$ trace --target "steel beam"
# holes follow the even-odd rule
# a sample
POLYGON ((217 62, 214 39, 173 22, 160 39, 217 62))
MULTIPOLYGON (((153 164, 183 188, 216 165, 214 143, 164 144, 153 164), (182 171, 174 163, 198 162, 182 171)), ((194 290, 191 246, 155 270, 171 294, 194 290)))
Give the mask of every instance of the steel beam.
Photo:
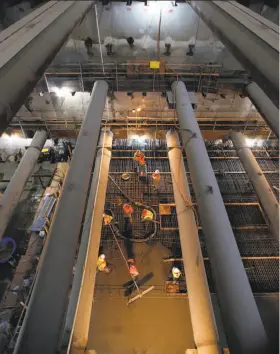
POLYGON ((95 82, 88 108, 77 141, 73 156, 63 187, 61 197, 42 258, 42 262, 19 336, 15 351, 18 354, 52 354, 56 353, 68 300, 69 291, 72 278, 73 267, 88 191, 93 164, 108 87, 105 81, 95 82))
POLYGON ((272 102, 256 83, 253 82, 248 85, 245 88, 248 94, 250 99, 264 119, 270 128, 277 137, 279 137, 279 110, 272 102))
POLYGON ((44 5, 5 30, 0 33, 0 50, 1 54, 0 65, 0 136, 8 125, 27 97, 32 91, 44 72, 76 26, 78 25, 92 5, 93 1, 49 1, 44 5))
MULTIPOLYGON (((94 210, 95 215, 98 209, 103 210, 104 206, 104 202, 100 199, 102 191, 102 196, 105 202, 105 196, 109 167, 111 158, 112 140, 112 133, 104 127, 100 137, 94 169, 84 222, 83 225, 83 229, 75 270, 66 318, 63 345, 68 345, 73 325, 80 292, 83 275, 85 270, 87 269, 85 265, 89 267, 93 266, 95 270, 97 255, 93 260, 93 264, 87 261, 87 253, 90 258, 94 242, 94 252, 98 251, 100 242, 100 233, 95 232, 96 237, 92 238, 91 231, 92 228, 93 212, 94 210), (89 243, 89 239, 93 239, 89 250, 88 252, 89 243)), ((86 294, 82 293, 84 298, 85 294, 91 302, 93 297, 92 293, 94 288, 95 276, 95 272, 94 270, 90 276, 89 283, 84 285, 90 286, 90 292, 86 294)), ((81 336, 80 341, 86 337, 87 333, 84 329, 85 323, 87 323, 86 327, 88 327, 89 322, 89 318, 85 321, 84 317, 84 326, 81 326, 81 331, 83 327, 84 336, 81 336)), ((87 303, 89 309, 86 313, 90 316, 91 310, 90 312, 91 305, 87 303)), ((99 230, 102 224, 102 218, 99 222, 97 229, 99 230)), ((79 307, 82 303, 83 299, 82 297, 79 302, 79 307)), ((76 320, 79 321, 79 315, 76 320)))
POLYGON ((234 1, 188 1, 192 7, 213 32, 223 43, 250 74, 254 80, 271 100, 278 106, 279 98, 279 63, 278 59, 279 53, 279 42, 278 44, 279 31, 278 27, 274 24, 234 1))
POLYGON ((173 131, 169 131, 166 136, 167 145, 169 150, 168 154, 172 178, 173 189, 177 215, 180 239, 187 285, 190 311, 193 332, 198 354, 220 354, 219 342, 212 304, 208 286, 202 254, 199 240, 198 231, 194 214, 192 207, 191 197, 180 144, 177 132, 173 131))
POLYGON ((83 265, 83 274, 78 302, 76 311, 74 324, 72 332, 71 340, 69 344, 69 354, 76 354, 81 353, 81 350, 86 350, 93 303, 95 282, 96 278, 96 263, 98 256, 103 218, 105 201, 111 156, 112 140, 113 135, 109 130, 104 133, 102 141, 100 141, 102 144, 101 148, 98 152, 98 158, 101 160, 100 165, 100 170, 98 176, 98 180, 90 225, 88 247, 86 255, 83 265))
POLYGON ((235 148, 240 159, 247 174, 249 179, 253 186, 265 212, 268 218, 272 233, 279 240, 279 204, 270 186, 254 156, 251 150, 247 145, 244 136, 240 132, 236 132, 232 131, 230 135, 235 148))
POLYGON ((34 169, 36 163, 40 153, 46 141, 47 137, 46 131, 42 130, 36 132, 30 145, 27 149, 15 172, 6 189, 3 195, 0 199, 0 240, 1 240, 12 216, 15 209, 19 201, 23 191, 26 183, 34 169))
POLYGON ((172 89, 176 99, 176 107, 184 149, 187 157, 188 165, 196 198, 208 252, 217 295, 219 300, 222 318, 225 328, 231 354, 267 354, 267 338, 250 286, 239 252, 221 194, 215 177, 199 127, 184 83, 179 81, 172 84, 172 89))

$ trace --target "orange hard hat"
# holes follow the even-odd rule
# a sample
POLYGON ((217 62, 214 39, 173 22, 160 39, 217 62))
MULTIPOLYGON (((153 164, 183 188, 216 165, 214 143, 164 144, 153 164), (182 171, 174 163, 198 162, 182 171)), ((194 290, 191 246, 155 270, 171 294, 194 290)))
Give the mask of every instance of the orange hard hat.
POLYGON ((131 205, 126 203, 123 205, 123 211, 126 212, 133 212, 133 209, 131 205))

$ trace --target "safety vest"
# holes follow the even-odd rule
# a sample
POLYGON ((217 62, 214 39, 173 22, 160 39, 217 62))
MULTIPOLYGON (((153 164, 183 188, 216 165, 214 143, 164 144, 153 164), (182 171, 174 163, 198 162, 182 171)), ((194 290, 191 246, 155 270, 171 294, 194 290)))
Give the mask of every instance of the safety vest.
POLYGON ((129 204, 124 204, 123 207, 123 211, 125 215, 130 216, 133 212, 134 211, 131 205, 129 204))
POLYGON ((104 214, 103 216, 104 224, 105 225, 109 225, 111 222, 113 218, 111 215, 104 214))
POLYGON ((138 162, 139 162, 139 165, 146 165, 145 157, 141 158, 138 162))
POLYGON ((107 264, 106 259, 104 259, 100 257, 99 257, 97 261, 97 266, 98 270, 102 271, 103 270, 107 267, 107 264))
POLYGON ((181 275, 181 271, 179 269, 173 270, 172 268, 172 276, 177 279, 179 279, 181 275))
POLYGON ((153 173, 152 176, 153 180, 157 181, 157 183, 160 179, 160 174, 158 173, 153 173))
POLYGON ((143 213, 141 214, 143 219, 146 220, 153 220, 153 212, 147 209, 145 209, 141 212, 143 213))
POLYGON ((134 160, 139 162, 140 160, 145 158, 145 157, 144 153, 140 152, 140 153, 135 152, 134 155, 134 160))

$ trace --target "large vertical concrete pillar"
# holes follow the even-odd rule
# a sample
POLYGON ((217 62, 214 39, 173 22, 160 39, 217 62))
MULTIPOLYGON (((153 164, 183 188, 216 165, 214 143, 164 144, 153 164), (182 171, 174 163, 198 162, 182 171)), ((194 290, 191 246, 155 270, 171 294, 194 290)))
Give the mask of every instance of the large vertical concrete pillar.
MULTIPOLYGON (((86 255, 83 264, 83 272, 80 289, 79 296, 72 333, 71 340, 69 344, 70 354, 80 354, 82 350, 85 350, 87 345, 92 308, 94 296, 94 291, 96 275, 96 265, 100 243, 102 225, 109 170, 110 161, 111 159, 112 137, 112 132, 108 131, 104 133, 104 139, 101 147, 98 153, 98 157, 100 160, 100 167, 96 189, 90 226, 88 244, 86 255)), ((81 250, 81 257, 84 256, 84 250, 81 250)))
MULTIPOLYGON (((95 208, 95 203, 97 202, 96 195, 98 191, 100 194, 100 188, 104 185, 100 185, 99 181, 100 177, 105 175, 105 178, 108 179, 108 170, 111 158, 112 140, 112 133, 108 130, 102 129, 101 135, 99 141, 98 147, 99 149, 95 160, 95 164, 88 201, 81 239, 75 270, 66 318, 63 342, 64 346, 68 344, 72 329, 75 315, 82 282, 89 243, 93 211, 95 208)), ((96 242, 99 248, 100 236, 100 235, 91 242, 96 242)), ((96 266, 96 262, 94 262, 94 267, 96 266)), ((90 283, 94 280, 91 278, 90 283)))
POLYGON ((96 81, 93 88, 89 104, 76 144, 74 152, 62 190, 60 199, 43 254, 40 267, 24 320, 15 349, 15 354, 53 354, 57 351, 68 302, 69 292, 73 274, 73 268, 88 192, 89 185, 94 162, 97 144, 100 133, 100 127, 106 100, 108 85, 105 81, 96 81))
POLYGON ((39 155, 44 145, 47 138, 47 133, 43 130, 36 132, 32 140, 30 145, 24 155, 18 166, 3 195, 0 200, 0 240, 1 240, 7 227, 9 222, 16 207, 19 201, 27 181, 33 171, 39 155))
POLYGON ((177 132, 173 131, 169 131, 166 136, 167 144, 169 149, 168 154, 172 178, 173 187, 180 238, 182 252, 188 292, 188 296, 194 339, 197 349, 198 354, 218 354, 220 353, 216 326, 205 270, 199 239, 198 232, 193 210, 191 206, 191 198, 180 144, 177 132))
POLYGON ((245 139, 241 133, 232 131, 230 135, 233 143, 238 155, 249 178, 256 192, 264 210, 268 218, 271 230, 274 236, 278 239, 279 237, 279 204, 269 184, 262 171, 251 150, 247 145, 245 139))
POLYGON ((176 105, 183 145, 186 154, 201 221, 211 265, 212 273, 221 310, 222 317, 228 340, 231 354, 267 354, 267 338, 250 286, 239 252, 226 210, 223 201, 207 152, 185 85, 181 81, 172 83, 172 89, 176 98, 176 105))

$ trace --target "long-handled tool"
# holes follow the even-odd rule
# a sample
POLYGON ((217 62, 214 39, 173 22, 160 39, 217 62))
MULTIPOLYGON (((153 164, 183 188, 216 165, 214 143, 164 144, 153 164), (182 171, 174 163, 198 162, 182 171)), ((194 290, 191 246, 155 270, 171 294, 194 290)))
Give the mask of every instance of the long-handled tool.
POLYGON ((134 285, 138 292, 138 293, 139 294, 132 298, 127 301, 127 305, 128 305, 133 302, 142 297, 149 292, 154 289, 154 286, 152 286, 142 292, 140 290, 135 279, 131 274, 129 268, 129 267, 124 254, 119 243, 112 227, 111 224, 108 224, 119 249, 123 259, 124 259, 124 261, 134 284, 134 285))

